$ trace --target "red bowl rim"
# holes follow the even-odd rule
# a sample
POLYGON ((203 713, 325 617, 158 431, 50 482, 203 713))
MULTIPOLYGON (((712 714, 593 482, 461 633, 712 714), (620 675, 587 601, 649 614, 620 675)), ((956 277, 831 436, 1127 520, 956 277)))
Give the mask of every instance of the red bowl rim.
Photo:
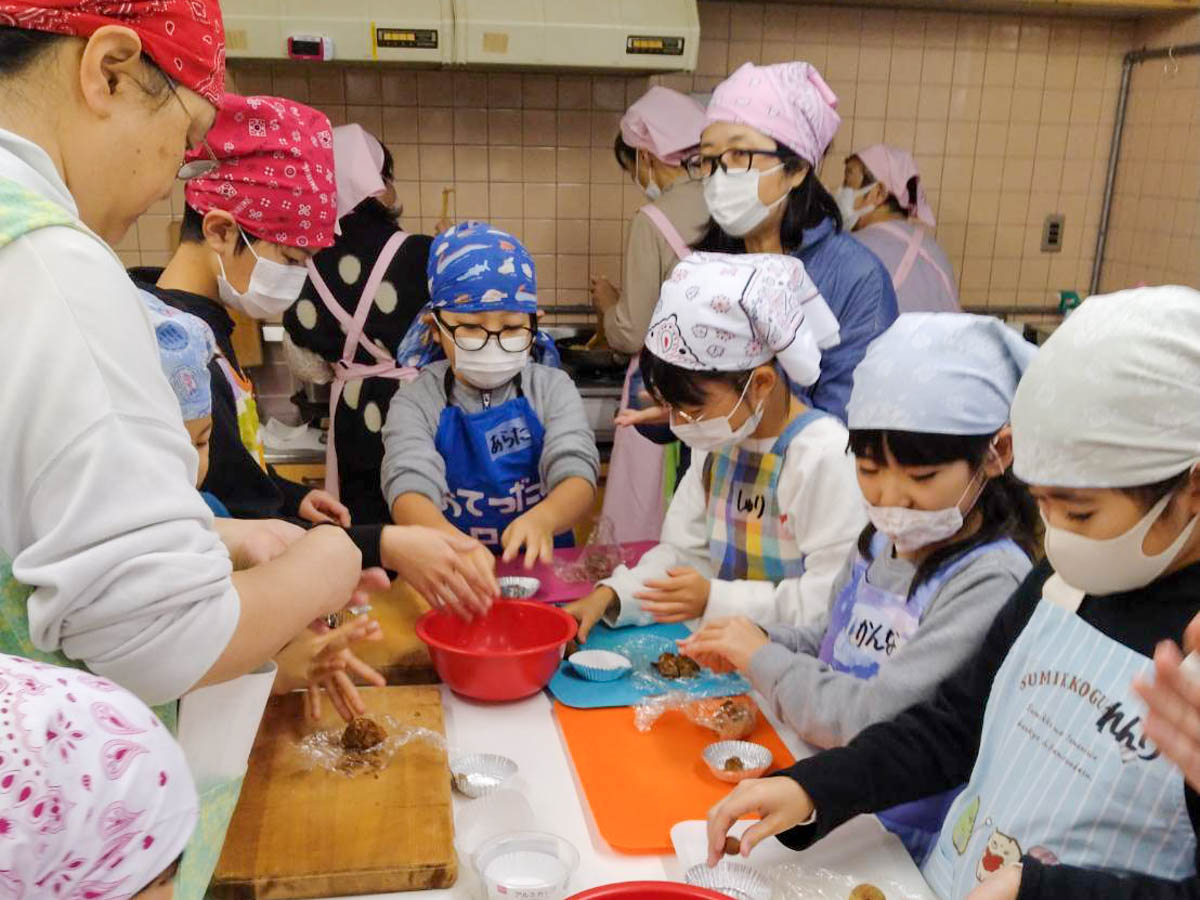
POLYGON ((657 881, 633 881, 597 886, 571 896, 567 900, 591 900, 596 897, 613 897, 618 896, 635 897, 653 893, 668 896, 702 898, 712 898, 712 900, 725 900, 725 895, 708 889, 692 886, 677 882, 657 881))
MULTIPOLYGON (((563 646, 577 635, 578 623, 572 616, 556 606, 530 600, 502 599, 497 604, 516 605, 552 612, 556 618, 569 622, 569 631, 566 636, 559 640, 516 650, 500 650, 488 651, 483 658, 514 657, 544 652, 563 646)), ((446 652, 470 655, 481 655, 446 643, 429 634, 427 623, 430 618, 443 611, 432 608, 417 619, 415 626, 415 630, 418 637, 429 646, 446 652)))

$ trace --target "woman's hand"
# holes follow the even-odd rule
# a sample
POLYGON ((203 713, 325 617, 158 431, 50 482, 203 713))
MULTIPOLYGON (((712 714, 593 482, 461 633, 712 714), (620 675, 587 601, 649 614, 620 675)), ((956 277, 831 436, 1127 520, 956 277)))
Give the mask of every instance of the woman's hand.
POLYGON ((614 418, 615 424, 620 427, 633 427, 639 425, 668 425, 670 420, 669 412, 665 407, 657 406, 652 406, 642 409, 621 409, 614 418))
POLYGON ((701 616, 707 605, 712 583, 692 567, 675 567, 668 570, 666 578, 646 580, 642 591, 633 596, 642 602, 642 608, 659 622, 667 623, 687 621, 701 616))
POLYGON ((592 303, 595 309, 602 314, 616 306, 620 298, 619 292, 607 277, 600 275, 593 275, 590 279, 590 292, 592 303))
POLYGON ((735 669, 747 670, 751 659, 758 650, 770 643, 770 639, 761 628, 745 617, 731 617, 710 622, 691 636, 679 643, 681 651, 694 658, 698 656, 715 655, 727 660, 735 669))
POLYGON ((278 668, 272 693, 283 694, 306 687, 305 709, 307 717, 315 721, 321 714, 321 689, 325 689, 339 714, 347 720, 366 711, 350 674, 357 675, 368 684, 383 686, 386 682, 380 674, 357 658, 349 648, 353 644, 363 641, 379 641, 383 635, 379 624, 364 615, 333 630, 318 622, 287 644, 275 657, 278 668))
POLYGON ((524 568, 531 569, 538 560, 549 565, 553 560, 554 527, 543 508, 544 504, 539 504, 526 512, 510 523, 501 536, 501 543, 503 547, 503 562, 509 562, 518 556, 523 547, 525 550, 524 568))
POLYGON ((617 603, 617 595, 610 587, 600 586, 595 589, 588 595, 576 601, 567 604, 562 608, 579 622, 579 627, 577 637, 580 644, 585 643, 592 628, 604 617, 610 606, 617 603))
POLYGON ((351 517, 348 509, 329 493, 323 490, 315 489, 307 494, 300 503, 298 513, 300 517, 315 524, 332 524, 348 527, 351 523, 351 517))
POLYGON ((495 558, 488 549, 474 539, 457 532, 453 533, 423 526, 386 526, 381 543, 381 554, 385 566, 392 569, 435 608, 445 608, 464 618, 486 613, 500 593, 494 574, 495 558))
POLYGON ((762 779, 748 779, 739 783, 733 791, 708 812, 708 866, 715 866, 722 857, 728 832, 734 823, 745 816, 756 815, 761 819, 744 833, 741 840, 741 856, 748 856, 752 849, 763 840, 808 821, 814 811, 812 801, 802 787, 794 780, 784 775, 762 779))
POLYGON ((269 519, 251 520, 228 518, 215 518, 214 527, 229 552, 234 569, 240 571, 268 562, 282 554, 293 543, 307 533, 304 528, 286 521, 269 519))
MULTIPOLYGON (((1157 646, 1154 655, 1154 681, 1142 675, 1135 679, 1134 688, 1150 708, 1144 724, 1145 735, 1173 762, 1178 766, 1193 789, 1200 789, 1200 683, 1198 679, 1183 668, 1183 654, 1172 641, 1164 641, 1157 646)), ((1186 628, 1185 641, 1191 648, 1200 643, 1200 615, 1186 628)))
POLYGON ((989 877, 967 895, 967 900, 1016 900, 1019 894, 1022 874, 1022 870, 1020 864, 1012 864, 1004 867, 989 877))

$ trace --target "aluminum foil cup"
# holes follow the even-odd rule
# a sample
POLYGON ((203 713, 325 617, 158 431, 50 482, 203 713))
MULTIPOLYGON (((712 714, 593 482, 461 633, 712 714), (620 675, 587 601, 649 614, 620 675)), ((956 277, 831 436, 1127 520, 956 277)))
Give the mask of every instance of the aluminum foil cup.
POLYGON ((534 577, 512 576, 505 576, 497 579, 502 597, 506 599, 528 599, 534 597, 540 589, 541 585, 540 580, 534 577))
POLYGON ((628 658, 612 651, 602 650, 582 650, 571 655, 567 660, 580 676, 587 680, 597 682, 615 681, 629 674, 632 670, 632 663, 628 658))
POLYGON ((739 900, 770 900, 772 893, 771 885, 766 876, 752 867, 742 863, 722 860, 712 869, 703 863, 690 867, 685 874, 685 882, 689 885, 714 891, 739 900))
POLYGON ((492 793, 501 787, 518 772, 517 764, 509 758, 495 754, 470 754, 451 758, 450 765, 453 786, 468 798, 476 799, 492 793))
POLYGON ((762 776, 773 761, 773 755, 769 749, 759 744, 743 741, 723 741, 708 745, 703 752, 703 756, 712 774, 721 781, 735 783, 747 778, 756 778, 762 776), (727 769, 728 760, 738 758, 743 766, 739 769, 727 769))

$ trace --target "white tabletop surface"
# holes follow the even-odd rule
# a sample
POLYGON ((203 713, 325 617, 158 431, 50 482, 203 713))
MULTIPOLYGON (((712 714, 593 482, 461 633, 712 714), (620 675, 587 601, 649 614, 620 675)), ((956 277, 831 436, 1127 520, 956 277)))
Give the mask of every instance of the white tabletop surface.
MULTIPOLYGON (((480 898, 485 896, 470 857, 482 842, 498 834, 521 830, 549 831, 568 840, 580 851, 580 865, 570 884, 571 893, 614 882, 644 880, 682 880, 682 868, 674 855, 636 856, 616 852, 608 846, 594 825, 547 695, 543 692, 520 702, 505 704, 479 704, 460 697, 441 687, 450 755, 459 752, 499 753, 516 761, 520 771, 504 790, 474 801, 454 793, 455 842, 459 857, 459 878, 451 890, 372 895, 377 898, 480 898)), ((813 752, 793 732, 766 713, 783 741, 798 759, 813 752)), ((899 881, 911 880, 917 870, 909 863, 891 874, 899 881)), ((755 697, 762 709, 766 706, 761 697, 755 697)), ((828 840, 837 842, 837 832, 828 840)))

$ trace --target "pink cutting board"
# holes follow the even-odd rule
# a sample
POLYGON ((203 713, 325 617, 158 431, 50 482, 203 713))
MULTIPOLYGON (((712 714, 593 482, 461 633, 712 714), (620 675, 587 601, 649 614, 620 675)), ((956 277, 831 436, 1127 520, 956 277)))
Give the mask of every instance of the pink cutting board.
MULTIPOLYGON (((589 594, 595 585, 591 582, 569 582, 561 580, 555 573, 553 566, 538 562, 531 570, 525 570, 522 556, 508 563, 498 560, 496 572, 498 576, 523 576, 539 578, 541 585, 540 591, 531 599, 549 603, 564 603, 579 599, 589 594)), ((625 558, 635 561, 639 560, 643 554, 657 543, 652 540, 622 544, 625 558)), ((575 561, 585 549, 583 547, 555 549, 555 561, 575 561)))

